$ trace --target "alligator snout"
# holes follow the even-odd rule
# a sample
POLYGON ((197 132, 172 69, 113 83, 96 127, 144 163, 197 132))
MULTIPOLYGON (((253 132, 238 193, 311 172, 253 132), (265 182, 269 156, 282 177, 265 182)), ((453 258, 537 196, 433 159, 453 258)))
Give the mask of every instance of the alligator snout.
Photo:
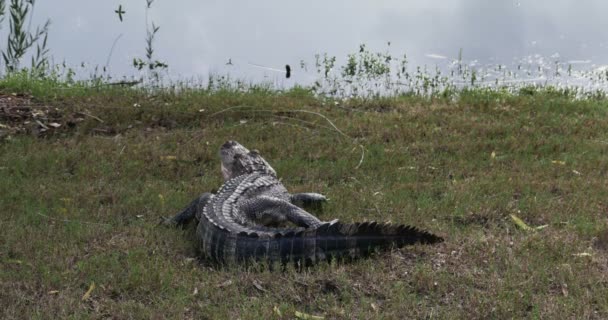
POLYGON ((223 149, 227 149, 235 146, 239 144, 237 142, 232 140, 229 140, 225 142, 221 147, 223 149))

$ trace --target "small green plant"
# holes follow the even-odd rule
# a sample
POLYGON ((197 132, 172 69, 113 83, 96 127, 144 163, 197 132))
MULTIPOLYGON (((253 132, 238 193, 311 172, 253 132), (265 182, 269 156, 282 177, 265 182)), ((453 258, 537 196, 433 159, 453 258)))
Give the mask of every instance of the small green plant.
MULTIPOLYGON (((47 44, 50 21, 49 19, 41 26, 36 27, 35 31, 31 32, 31 25, 33 17, 35 5, 35 0, 11 0, 9 8, 10 18, 9 22, 10 28, 7 40, 7 47, 1 51, 7 74, 19 70, 21 60, 30 48, 36 46, 36 53, 31 56, 31 70, 37 73, 44 73, 44 69, 48 68, 48 51, 47 44)), ((0 0, 0 23, 4 22, 4 17, 6 10, 6 0, 0 0)))
POLYGON ((146 35, 145 60, 140 58, 134 58, 133 62, 133 66, 138 70, 142 70, 147 66, 153 79, 158 80, 160 76, 159 71, 168 69, 168 64, 162 61, 154 59, 154 47, 153 45, 155 37, 160 28, 160 27, 154 24, 154 22, 149 22, 148 17, 148 11, 150 10, 154 0, 146 0, 146 35))

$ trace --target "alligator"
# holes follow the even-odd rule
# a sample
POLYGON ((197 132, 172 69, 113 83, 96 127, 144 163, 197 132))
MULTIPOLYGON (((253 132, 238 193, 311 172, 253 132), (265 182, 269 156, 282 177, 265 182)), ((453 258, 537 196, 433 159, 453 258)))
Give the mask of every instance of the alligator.
POLYGON ((165 224, 183 226, 194 220, 197 221, 196 234, 197 246, 202 258, 228 265, 252 261, 262 261, 285 264, 291 262, 308 265, 319 261, 337 259, 349 259, 367 256, 377 250, 388 249, 417 243, 432 244, 442 242, 443 238, 410 226, 376 222, 344 223, 337 220, 323 221, 304 209, 310 206, 323 204, 328 199, 319 193, 302 193, 290 194, 277 177, 276 172, 260 154, 257 150, 249 150, 235 141, 227 141, 220 148, 221 167, 224 183, 216 193, 203 193, 175 216, 165 220, 165 224))

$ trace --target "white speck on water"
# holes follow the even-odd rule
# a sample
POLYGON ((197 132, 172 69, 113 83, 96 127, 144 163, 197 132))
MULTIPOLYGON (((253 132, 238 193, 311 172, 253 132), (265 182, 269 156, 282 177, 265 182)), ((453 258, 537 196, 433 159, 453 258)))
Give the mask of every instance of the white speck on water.
POLYGON ((425 54, 426 57, 434 59, 447 59, 447 57, 443 55, 433 53, 432 53, 425 54))
POLYGON ((566 63, 573 64, 587 64, 591 63, 591 60, 570 60, 566 63))

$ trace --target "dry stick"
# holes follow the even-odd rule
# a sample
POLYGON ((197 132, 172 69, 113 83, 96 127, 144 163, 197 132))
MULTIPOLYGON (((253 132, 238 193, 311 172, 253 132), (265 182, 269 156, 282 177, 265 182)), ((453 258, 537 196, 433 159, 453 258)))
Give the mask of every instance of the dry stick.
POLYGON ((236 109, 250 108, 252 107, 244 106, 233 106, 235 107, 231 107, 223 109, 210 115, 209 117, 213 117, 219 114, 224 113, 231 110, 236 109))
POLYGON ((122 33, 118 35, 113 42, 111 48, 107 57, 106 63, 104 67, 105 68, 107 69, 109 65, 112 55, 113 52, 116 45, 118 41, 123 35, 122 33))
MULTIPOLYGON (((307 110, 295 110, 296 112, 300 112, 312 114, 321 117, 327 121, 335 130, 345 137, 349 138, 353 141, 357 140, 349 136, 344 133, 329 119, 324 115, 323 114, 307 110)), ((363 163, 365 151, 363 146, 360 143, 359 146, 360 147, 362 151, 361 158, 358 164, 355 168, 356 171, 363 163)))
MULTIPOLYGON (((276 118, 283 119, 291 120, 303 123, 308 125, 312 127, 316 127, 321 128, 328 130, 333 130, 331 127, 325 126, 312 122, 296 118, 292 117, 284 116, 280 116, 273 114, 272 116, 276 118)), ((302 127, 309 129, 311 129, 310 128, 303 126, 302 127)), ((316 129, 315 132, 318 132, 316 129)))
MULTIPOLYGON (((132 80, 134 81, 125 80, 114 82, 110 82, 97 84, 86 88, 84 89, 98 88, 106 86, 124 86, 128 87, 136 85, 141 83, 144 81, 141 79, 137 80, 132 80)), ((70 90, 83 89, 80 87, 64 87, 60 88, 54 88, 54 90, 70 90)), ((100 108, 110 108, 114 109, 123 108, 121 107, 117 107, 108 106, 104 107, 97 107, 100 108)))
POLYGON ((301 125, 295 124, 280 121, 276 121, 272 123, 274 124, 278 124, 292 126, 292 127, 306 129, 304 130, 310 131, 311 129, 307 127, 301 125))
POLYGON ((322 114, 315 112, 307 110, 296 110, 294 111, 299 112, 313 114, 319 116, 323 118, 338 132, 342 135, 353 140, 355 140, 354 139, 347 135, 337 128, 337 126, 330 120, 325 116, 322 114))
POLYGON ((309 121, 307 121, 292 117, 284 116, 273 115, 275 118, 291 120, 306 124, 314 127, 315 126, 330 130, 332 130, 332 128, 314 123, 309 121))
POLYGON ((363 146, 360 143, 359 146, 360 147, 362 152, 360 160, 358 164, 355 168, 356 169, 360 169, 358 168, 362 165, 364 158, 365 150, 363 146))
POLYGON ((250 107, 246 106, 234 106, 221 110, 210 115, 211 118, 219 114, 227 112, 231 110, 238 109, 253 109, 249 110, 250 111, 265 112, 273 113, 280 112, 294 112, 307 113, 319 116, 326 120, 333 128, 335 130, 343 136, 352 139, 354 139, 344 133, 330 120, 325 116, 319 113, 311 111, 305 110, 280 110, 258 109, 254 109, 250 107))
POLYGON ((49 130, 49 127, 44 124, 38 120, 35 120, 36 123, 46 130, 49 130))
MULTIPOLYGON (((312 111, 299 109, 297 110, 281 110, 255 109, 251 110, 251 108, 247 106, 234 106, 221 110, 210 115, 211 118, 219 114, 224 113, 231 110, 238 109, 250 109, 249 111, 256 111, 273 113, 278 112, 295 112, 306 113, 316 115, 324 119, 339 133, 343 136, 354 141, 357 140, 347 135, 343 132, 328 118, 324 115, 320 113, 312 111)), ((362 165, 364 157, 364 148, 360 143, 359 146, 362 150, 362 154, 359 163, 355 168, 356 170, 362 165)))
POLYGON ((83 111, 79 112, 84 115, 92 118, 102 123, 104 123, 104 121, 98 117, 93 115, 86 112, 81 112, 83 111))
POLYGON ((51 220, 63 222, 71 222, 83 224, 103 225, 104 226, 111 226, 110 224, 104 223, 91 222, 75 220, 65 219, 60 219, 54 218, 44 214, 38 212, 35 214, 37 214, 51 220))

